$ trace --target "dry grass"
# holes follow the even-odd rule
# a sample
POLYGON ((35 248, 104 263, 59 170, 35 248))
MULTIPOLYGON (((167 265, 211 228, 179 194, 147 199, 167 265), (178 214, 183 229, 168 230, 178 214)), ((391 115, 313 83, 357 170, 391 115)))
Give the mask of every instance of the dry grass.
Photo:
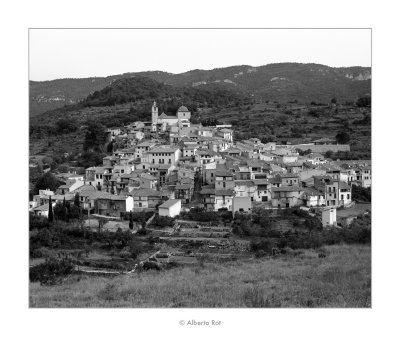
POLYGON ((195 307, 199 308, 212 307, 371 307, 371 246, 342 245, 326 247, 327 258, 318 258, 318 252, 305 251, 295 256, 285 256, 274 259, 265 258, 227 262, 222 264, 206 262, 203 267, 183 267, 161 272, 151 271, 139 274, 119 276, 114 278, 74 276, 60 286, 44 287, 36 283, 30 285, 30 307, 195 307))

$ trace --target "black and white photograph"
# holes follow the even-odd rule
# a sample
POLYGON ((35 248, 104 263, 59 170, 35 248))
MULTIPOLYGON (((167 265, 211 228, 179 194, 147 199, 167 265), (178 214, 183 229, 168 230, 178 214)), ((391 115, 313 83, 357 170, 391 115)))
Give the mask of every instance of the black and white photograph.
POLYGON ((2 5, 1 36, 2 150, 1 221, 2 225, 0 302, 2 314, 1 335, 39 337, 108 336, 297 336, 398 336, 399 227, 395 168, 399 167, 397 137, 400 120, 397 106, 399 70, 398 15, 394 1, 317 1, 214 0, 88 1, 16 0, 2 5))
POLYGON ((188 308, 371 308, 371 29, 365 29, 230 29, 163 30, 129 29, 30 29, 29 35, 29 305, 33 308, 73 307, 188 308), (124 49, 123 55, 114 51, 124 49))

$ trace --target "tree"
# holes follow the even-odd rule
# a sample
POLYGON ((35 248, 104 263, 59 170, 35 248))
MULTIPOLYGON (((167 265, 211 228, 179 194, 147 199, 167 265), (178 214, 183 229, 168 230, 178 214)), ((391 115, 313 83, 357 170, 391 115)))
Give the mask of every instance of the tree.
POLYGON ((65 206, 64 208, 63 204, 57 203, 54 208, 53 210, 54 216, 56 220, 61 220, 65 221, 65 206))
POLYGON ((52 173, 48 172, 41 176, 35 184, 34 193, 37 194, 39 193, 39 190, 44 190, 48 189, 52 191, 56 191, 59 186, 61 185, 60 183, 52 173))
POLYGON ((53 222, 54 219, 53 214, 52 203, 51 196, 49 196, 49 200, 48 215, 48 219, 50 223, 53 222))
POLYGON ((338 143, 341 144, 345 144, 349 143, 350 139, 350 135, 346 132, 344 131, 340 131, 335 137, 338 143))
POLYGON ((132 231, 133 229, 133 220, 132 211, 130 211, 129 214, 129 227, 132 231))
POLYGON ((107 153, 112 153, 114 150, 114 141, 110 142, 109 142, 107 146, 107 153))
POLYGON ((67 222, 68 222, 69 218, 68 220, 68 210, 65 197, 64 195, 63 204, 63 220, 67 222))
POLYGON ((73 204, 69 206, 68 213, 68 218, 71 219, 80 219, 81 215, 80 208, 73 204))
POLYGON ((314 217, 310 217, 306 219, 303 224, 305 228, 307 228, 309 231, 310 234, 313 230, 317 230, 322 229, 322 224, 320 220, 314 217))
POLYGON ((70 118, 62 118, 55 123, 57 133, 62 134, 66 133, 70 133, 76 131, 78 127, 76 121, 70 118))
POLYGON ((90 149, 98 150, 101 146, 105 144, 107 137, 106 131, 104 126, 100 123, 94 120, 90 120, 88 121, 87 122, 87 130, 83 147, 86 152, 89 148, 90 149))
POLYGON ((80 198, 79 193, 76 193, 74 199, 74 205, 78 207, 80 207, 80 198))
POLYGON ((366 202, 371 202, 371 189, 370 187, 366 188, 352 184, 352 199, 366 202))
POLYGON ((360 98, 356 101, 356 105, 359 107, 367 107, 371 106, 371 97, 369 96, 365 96, 360 98))

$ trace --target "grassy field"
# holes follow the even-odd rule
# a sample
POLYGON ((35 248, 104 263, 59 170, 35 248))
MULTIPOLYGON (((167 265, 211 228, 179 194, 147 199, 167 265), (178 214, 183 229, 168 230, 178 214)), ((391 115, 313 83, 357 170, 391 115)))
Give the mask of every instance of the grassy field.
POLYGON ((204 262, 196 266, 180 267, 160 272, 152 271, 129 275, 123 275, 112 278, 75 275, 60 285, 47 287, 34 283, 30 283, 30 307, 190 307, 203 308, 218 307, 371 307, 371 247, 358 245, 339 245, 326 247, 326 258, 319 258, 318 253, 312 250, 300 251, 298 255, 294 254, 271 258, 241 260, 222 263, 214 262, 204 262))

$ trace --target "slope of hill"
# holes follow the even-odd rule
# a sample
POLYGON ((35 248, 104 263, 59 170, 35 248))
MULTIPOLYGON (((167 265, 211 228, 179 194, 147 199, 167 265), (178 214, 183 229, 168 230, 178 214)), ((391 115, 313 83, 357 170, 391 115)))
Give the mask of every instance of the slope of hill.
POLYGON ((89 95, 106 87, 114 82, 123 78, 139 77, 147 77, 161 83, 177 87, 193 88, 208 87, 212 90, 216 88, 224 88, 262 99, 285 101, 295 100, 302 102, 316 101, 321 102, 328 102, 332 97, 336 97, 339 101, 353 101, 359 97, 371 92, 371 68, 362 67, 334 68, 322 65, 314 64, 286 63, 279 63, 256 67, 245 65, 207 70, 192 70, 178 75, 160 71, 153 71, 123 74, 105 77, 98 77, 79 79, 62 79, 51 81, 38 82, 30 81, 30 116, 36 115, 48 110, 79 102, 89 95))
POLYGON ((303 251, 292 258, 283 257, 240 260, 225 263, 207 262, 203 267, 191 266, 182 267, 161 272, 145 272, 141 274, 121 275, 114 278, 97 276, 72 276, 64 284, 47 287, 42 286, 38 283, 30 283, 30 307, 158 307, 214 308, 219 307, 347 307, 371 307, 371 247, 366 245, 341 245, 325 247, 329 255, 324 259, 319 259, 315 251, 303 251))

